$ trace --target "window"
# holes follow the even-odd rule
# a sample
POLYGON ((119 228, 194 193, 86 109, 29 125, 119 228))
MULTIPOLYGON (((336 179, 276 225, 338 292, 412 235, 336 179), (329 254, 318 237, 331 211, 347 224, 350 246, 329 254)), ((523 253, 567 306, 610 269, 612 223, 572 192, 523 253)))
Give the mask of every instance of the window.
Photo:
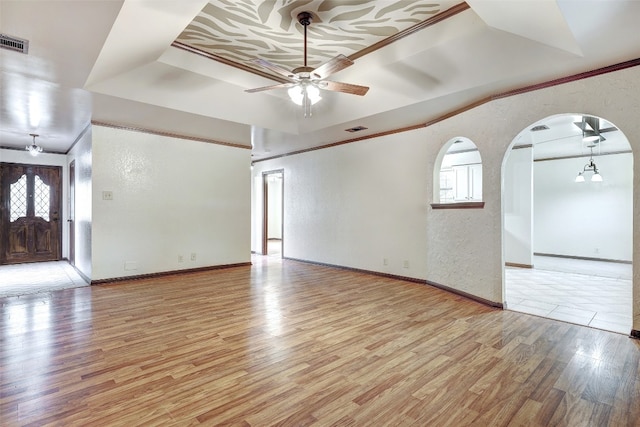
POLYGON ((48 222, 49 220, 50 196, 50 187, 42 181, 40 177, 36 175, 34 182, 34 203, 35 215, 42 218, 48 222))
POLYGON ((26 174, 23 174, 18 181, 10 185, 10 221, 13 222, 22 217, 27 217, 27 179, 26 174))

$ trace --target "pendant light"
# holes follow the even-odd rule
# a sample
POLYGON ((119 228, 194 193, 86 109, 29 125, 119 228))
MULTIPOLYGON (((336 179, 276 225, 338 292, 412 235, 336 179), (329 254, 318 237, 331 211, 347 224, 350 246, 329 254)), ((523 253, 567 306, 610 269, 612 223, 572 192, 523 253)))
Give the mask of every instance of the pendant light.
POLYGON ((590 145, 589 147, 591 151, 589 162, 584 167, 582 171, 580 171, 575 179, 575 182, 585 182, 584 172, 593 172, 591 179, 592 182, 602 182, 603 180, 595 163, 593 159, 593 149, 594 145, 590 145))
POLYGON ((28 134, 33 137, 33 141, 31 145, 27 145, 25 148, 31 155, 35 157, 36 156, 43 151, 42 147, 37 145, 35 141, 35 138, 40 135, 36 134, 28 134))

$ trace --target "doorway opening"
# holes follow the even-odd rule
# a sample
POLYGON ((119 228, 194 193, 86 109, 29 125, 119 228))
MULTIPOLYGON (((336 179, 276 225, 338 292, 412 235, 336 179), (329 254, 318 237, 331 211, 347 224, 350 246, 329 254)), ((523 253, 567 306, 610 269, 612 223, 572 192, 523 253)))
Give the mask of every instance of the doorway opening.
POLYGON ((0 189, 2 196, 0 243, 0 264, 12 264, 60 260, 62 253, 62 228, 60 222, 62 191, 62 168, 58 166, 0 163, 0 189))
POLYGON ((565 114, 546 118, 524 129, 514 140, 503 162, 502 212, 505 305, 507 309, 629 335, 632 327, 633 176, 633 157, 628 139, 616 126, 602 118, 581 114, 565 114))
POLYGON ((58 166, 14 163, 0 163, 0 186, 2 206, 0 208, 0 297, 18 296, 88 285, 62 257, 62 239, 63 235, 61 219, 62 212, 62 167, 58 166))
POLYGON ((283 208, 284 170, 275 170, 273 171, 263 172, 263 199, 264 203, 263 212, 263 219, 262 254, 273 256, 282 257, 284 252, 283 213, 283 208))

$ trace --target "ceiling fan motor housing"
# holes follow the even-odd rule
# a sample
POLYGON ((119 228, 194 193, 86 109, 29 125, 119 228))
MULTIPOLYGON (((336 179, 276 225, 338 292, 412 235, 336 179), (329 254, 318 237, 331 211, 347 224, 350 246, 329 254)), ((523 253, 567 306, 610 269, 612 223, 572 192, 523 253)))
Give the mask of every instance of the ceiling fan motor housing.
POLYGON ((313 19, 313 15, 309 12, 305 11, 301 12, 297 15, 298 22, 302 25, 306 27, 307 26, 311 23, 313 19))

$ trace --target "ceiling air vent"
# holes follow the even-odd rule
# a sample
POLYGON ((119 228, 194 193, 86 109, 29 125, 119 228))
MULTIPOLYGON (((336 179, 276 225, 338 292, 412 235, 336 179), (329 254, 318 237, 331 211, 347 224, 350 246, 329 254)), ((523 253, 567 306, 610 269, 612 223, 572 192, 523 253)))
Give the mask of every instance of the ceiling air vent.
POLYGON ((28 52, 29 41, 21 39, 4 34, 0 34, 0 47, 25 54, 29 53, 28 52))
POLYGON ((347 132, 351 132, 351 133, 369 129, 363 126, 357 126, 352 128, 346 129, 347 132))
POLYGON ((539 126, 535 126, 530 129, 533 132, 541 131, 544 130, 548 130, 549 128, 548 126, 544 125, 537 125, 539 126))

